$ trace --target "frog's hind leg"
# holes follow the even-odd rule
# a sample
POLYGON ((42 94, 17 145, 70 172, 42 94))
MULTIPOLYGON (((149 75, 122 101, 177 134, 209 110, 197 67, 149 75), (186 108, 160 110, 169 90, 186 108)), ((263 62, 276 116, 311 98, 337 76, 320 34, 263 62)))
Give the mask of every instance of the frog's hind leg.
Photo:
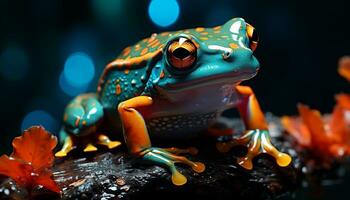
POLYGON ((152 164, 161 165, 167 167, 170 171, 172 175, 171 179, 174 185, 184 185, 187 181, 186 177, 179 172, 176 167, 174 163, 182 163, 190 166, 194 171, 198 172, 202 172, 206 169, 203 163, 197 162, 193 162, 189 160, 186 157, 175 155, 181 153, 196 153, 196 150, 192 149, 185 149, 181 150, 176 148, 156 148, 152 147, 148 132, 146 127, 145 122, 142 116, 137 110, 139 108, 149 106, 152 104, 152 98, 145 96, 138 96, 120 103, 118 109, 123 125, 124 133, 124 137, 129 150, 132 154, 141 157, 142 161, 147 162, 152 164))
MULTIPOLYGON (((57 152, 55 156, 62 157, 66 156, 69 151, 74 147, 76 142, 83 143, 84 147, 83 151, 86 152, 98 151, 97 147, 94 146, 96 137, 90 137, 91 134, 95 134, 99 125, 103 119, 104 113, 103 108, 97 98, 96 94, 83 94, 73 99, 68 105, 65 110, 62 131, 67 136, 64 136, 65 140, 61 151, 57 152), (71 139, 75 137, 75 140, 71 139)), ((97 143, 101 143, 104 138, 104 144, 111 148, 116 147, 114 141, 110 141, 108 137, 106 136, 100 139, 99 136, 97 143)))

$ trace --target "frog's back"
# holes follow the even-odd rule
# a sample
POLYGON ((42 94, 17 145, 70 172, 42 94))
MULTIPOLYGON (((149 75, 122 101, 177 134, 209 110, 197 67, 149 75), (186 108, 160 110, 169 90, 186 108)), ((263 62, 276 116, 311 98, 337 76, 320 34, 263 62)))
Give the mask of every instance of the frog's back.
POLYGON ((164 47, 169 39, 180 34, 189 34, 194 36, 207 43, 215 42, 216 45, 228 38, 227 35, 221 34, 221 25, 213 28, 206 28, 200 27, 171 32, 165 32, 157 34, 152 34, 151 37, 144 39, 132 46, 126 47, 116 59, 107 65, 100 79, 98 87, 98 95, 102 103, 105 108, 116 108, 119 103, 130 98, 140 95, 145 87, 146 83, 149 78, 154 63, 162 56, 164 47), (215 37, 215 41, 213 41, 214 35, 220 35, 215 37))
POLYGON ((152 34, 151 38, 146 38, 140 41, 136 44, 132 46, 126 47, 116 59, 107 65, 100 79, 98 89, 98 95, 102 104, 105 109, 116 109, 119 103, 126 100, 139 95, 143 92, 151 70, 153 63, 162 53, 162 49, 167 38, 162 34, 152 34))

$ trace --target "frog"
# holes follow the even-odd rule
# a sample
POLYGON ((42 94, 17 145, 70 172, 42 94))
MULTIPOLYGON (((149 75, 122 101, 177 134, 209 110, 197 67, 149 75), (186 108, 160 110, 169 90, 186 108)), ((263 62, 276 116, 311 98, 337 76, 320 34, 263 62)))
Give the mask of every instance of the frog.
POLYGON ((246 131, 228 141, 219 141, 216 145, 219 151, 226 152, 237 145, 246 145, 248 152, 236 160, 239 165, 248 170, 253 169, 253 159, 263 153, 271 155, 280 167, 287 167, 293 161, 288 154, 281 152, 272 144, 266 119, 257 99, 251 87, 242 85, 243 81, 253 78, 258 72, 260 65, 257 59, 253 54, 259 43, 259 37, 255 28, 242 18, 237 17, 229 20, 225 24, 209 28, 199 27, 190 29, 154 34, 123 50, 118 57, 106 66, 99 80, 96 92, 77 96, 67 106, 64 113, 63 125, 60 133, 63 146, 55 155, 63 158, 81 142, 87 140, 84 144, 84 152, 97 151, 97 143, 112 149, 122 144, 112 140, 103 132, 112 132, 123 136, 129 153, 145 163, 166 167, 171 173, 171 181, 176 185, 182 185, 187 182, 187 178, 178 169, 175 163, 182 163, 190 167, 197 173, 205 172, 205 164, 188 159, 185 154, 195 154, 199 151, 194 147, 185 148, 171 147, 167 148, 153 147, 151 140, 160 138, 169 141, 181 139, 186 140, 191 137, 197 136, 204 132, 214 132, 218 137, 227 135, 227 131, 213 130, 213 125, 225 110, 237 108, 245 126, 246 131), (104 131, 100 130, 102 126, 104 131))

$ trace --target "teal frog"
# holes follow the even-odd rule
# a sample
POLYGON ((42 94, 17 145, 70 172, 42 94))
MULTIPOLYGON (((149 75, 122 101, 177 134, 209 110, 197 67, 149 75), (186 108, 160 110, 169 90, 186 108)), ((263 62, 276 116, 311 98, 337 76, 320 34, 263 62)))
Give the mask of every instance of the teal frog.
MULTIPOLYGON (((125 142, 130 153, 149 163, 167 167, 172 174, 172 182, 176 185, 182 185, 186 183, 186 177, 179 172, 174 163, 183 163, 189 165, 195 171, 199 173, 204 171, 205 167, 201 162, 194 162, 179 154, 188 153, 196 153, 195 149, 162 148, 152 147, 151 138, 172 139, 185 139, 208 130, 213 131, 211 127, 217 118, 223 111, 234 107, 238 109, 247 130, 241 137, 228 142, 216 144, 220 151, 228 151, 233 145, 245 145, 249 148, 246 155, 238 159, 238 164, 247 169, 253 169, 252 159, 261 153, 267 153, 274 157, 279 166, 288 166, 292 158, 287 154, 279 152, 271 143, 267 124, 258 102, 251 88, 240 83, 255 76, 259 68, 259 63, 253 54, 258 44, 258 35, 253 26, 247 23, 241 18, 233 18, 223 25, 212 28, 198 28, 154 34, 132 46, 125 48, 117 59, 108 64, 101 76, 96 94, 84 94, 77 97, 67 106, 64 116, 64 124, 60 134, 63 144, 62 150, 56 153, 56 157, 64 157, 81 142, 84 146, 84 152, 97 151, 96 144, 101 144, 113 149, 121 143, 117 141, 111 141, 106 135, 100 134, 105 131, 118 134, 123 132, 125 142)), ((215 134, 220 135, 219 129, 215 134)))

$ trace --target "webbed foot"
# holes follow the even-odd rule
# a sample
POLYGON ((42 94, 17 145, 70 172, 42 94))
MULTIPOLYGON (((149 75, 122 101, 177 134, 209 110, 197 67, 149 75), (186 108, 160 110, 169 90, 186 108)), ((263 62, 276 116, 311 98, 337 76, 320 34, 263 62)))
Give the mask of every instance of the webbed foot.
POLYGON ((169 148, 155 148, 151 147, 141 152, 140 155, 142 156, 142 160, 150 163, 164 166, 170 170, 171 174, 172 174, 171 179, 174 185, 180 186, 185 184, 187 182, 187 178, 176 169, 175 163, 182 163, 187 165, 191 167, 195 172, 200 173, 204 171, 205 170, 205 166, 203 163, 199 162, 194 162, 187 159, 186 157, 177 155, 177 154, 184 153, 196 154, 198 152, 196 149, 192 148, 185 149, 169 148))
POLYGON ((252 170, 253 166, 252 160, 257 156, 262 153, 266 153, 274 157, 276 161, 279 166, 284 167, 289 165, 292 159, 288 154, 281 152, 277 149, 271 144, 269 134, 267 130, 261 130, 258 129, 247 131, 244 135, 237 139, 229 142, 225 142, 217 143, 217 149, 221 152, 227 152, 234 146, 239 145, 243 145, 247 146, 248 150, 247 154, 245 156, 238 159, 237 163, 246 169, 252 170))

